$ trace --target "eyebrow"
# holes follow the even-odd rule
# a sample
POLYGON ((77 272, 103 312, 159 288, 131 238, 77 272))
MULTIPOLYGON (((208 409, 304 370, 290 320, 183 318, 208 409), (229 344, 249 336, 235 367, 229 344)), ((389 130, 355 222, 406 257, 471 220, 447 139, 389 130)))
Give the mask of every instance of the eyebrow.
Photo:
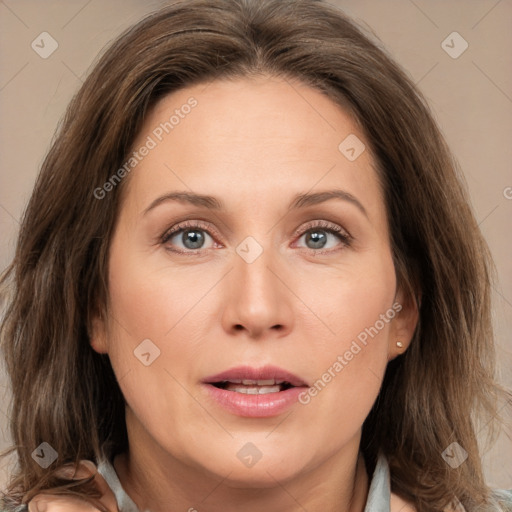
MULTIPOLYGON (((367 211, 359 200, 349 192, 342 190, 336 189, 321 192, 298 194, 294 197, 289 206, 289 211, 316 205, 334 199, 342 200, 350 203, 354 205, 368 218, 367 211)), ((144 211, 142 215, 146 215, 149 211, 166 202, 174 201, 192 204, 192 205, 217 211, 225 209, 224 202, 212 196, 199 194, 188 192, 172 192, 156 198, 144 211)))

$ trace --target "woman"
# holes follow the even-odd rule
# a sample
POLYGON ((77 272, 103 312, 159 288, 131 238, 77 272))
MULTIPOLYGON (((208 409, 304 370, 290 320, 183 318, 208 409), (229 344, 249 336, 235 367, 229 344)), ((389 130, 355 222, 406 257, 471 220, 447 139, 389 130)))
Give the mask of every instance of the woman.
POLYGON ((5 509, 153 511, 414 510, 506 510, 512 500, 510 493, 491 491, 484 482, 472 413, 486 421, 495 415, 499 388, 493 381, 493 352, 489 301, 492 264, 452 158, 422 96, 396 64, 341 13, 322 2, 307 0, 190 0, 172 4, 131 28, 108 49, 72 102, 58 136, 46 158, 22 224, 15 260, 4 280, 14 286, 2 333, 2 344, 13 387, 12 430, 20 465, 5 496, 5 509))

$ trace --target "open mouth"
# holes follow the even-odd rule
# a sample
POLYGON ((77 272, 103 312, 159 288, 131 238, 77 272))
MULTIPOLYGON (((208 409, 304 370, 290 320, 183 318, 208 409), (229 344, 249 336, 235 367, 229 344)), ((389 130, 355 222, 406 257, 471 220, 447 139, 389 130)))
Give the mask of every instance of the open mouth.
POLYGON ((258 418, 266 418, 276 416, 283 413, 297 402, 299 394, 309 386, 304 380, 291 372, 273 365, 268 365, 261 367, 256 367, 248 365, 240 365, 215 374, 205 378, 202 382, 205 386, 208 396, 226 411, 239 417, 258 418))
POLYGON ((277 393, 295 387, 290 383, 286 381, 271 379, 262 380, 242 379, 234 379, 227 381, 211 382, 210 384, 220 389, 245 394, 257 395, 262 394, 277 393))

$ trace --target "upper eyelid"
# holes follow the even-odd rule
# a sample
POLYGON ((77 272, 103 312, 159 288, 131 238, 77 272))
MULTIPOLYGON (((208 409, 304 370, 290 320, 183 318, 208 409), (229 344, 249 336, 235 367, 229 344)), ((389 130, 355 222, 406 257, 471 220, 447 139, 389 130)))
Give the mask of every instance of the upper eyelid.
POLYGON ((334 231, 339 234, 345 233, 347 237, 352 238, 349 232, 342 226, 336 223, 322 219, 316 219, 318 220, 310 221, 303 223, 294 233, 294 237, 302 233, 303 234, 307 231, 314 229, 321 229, 330 230, 334 231), (307 227, 303 227, 305 223, 307 227))
POLYGON ((218 231, 212 227, 210 223, 204 221, 198 220, 188 220, 188 219, 177 223, 172 226, 164 232, 161 238, 169 240, 168 239, 183 230, 197 228, 203 231, 205 231, 212 235, 211 231, 217 236, 219 236, 218 231))

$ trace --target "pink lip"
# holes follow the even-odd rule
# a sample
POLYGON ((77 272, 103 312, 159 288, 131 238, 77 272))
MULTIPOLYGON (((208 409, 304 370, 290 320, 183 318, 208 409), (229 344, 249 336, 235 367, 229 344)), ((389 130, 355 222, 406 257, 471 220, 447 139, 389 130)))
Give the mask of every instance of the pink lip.
POLYGON ((203 384, 205 391, 209 397, 213 399, 216 403, 229 412, 237 416, 257 418, 271 417, 282 413, 298 401, 299 394, 304 391, 305 387, 295 387, 276 393, 272 393, 260 395, 249 395, 217 388, 210 384, 203 384))
POLYGON ((224 409, 233 414, 245 417, 271 417, 282 413, 296 402, 300 393, 309 386, 303 380, 293 374, 275 366, 267 366, 260 368, 254 368, 247 366, 239 366, 203 379, 203 387, 208 396, 224 409), (234 380, 268 380, 285 381, 296 386, 276 393, 271 393, 259 395, 244 394, 215 387, 213 383, 234 380))

